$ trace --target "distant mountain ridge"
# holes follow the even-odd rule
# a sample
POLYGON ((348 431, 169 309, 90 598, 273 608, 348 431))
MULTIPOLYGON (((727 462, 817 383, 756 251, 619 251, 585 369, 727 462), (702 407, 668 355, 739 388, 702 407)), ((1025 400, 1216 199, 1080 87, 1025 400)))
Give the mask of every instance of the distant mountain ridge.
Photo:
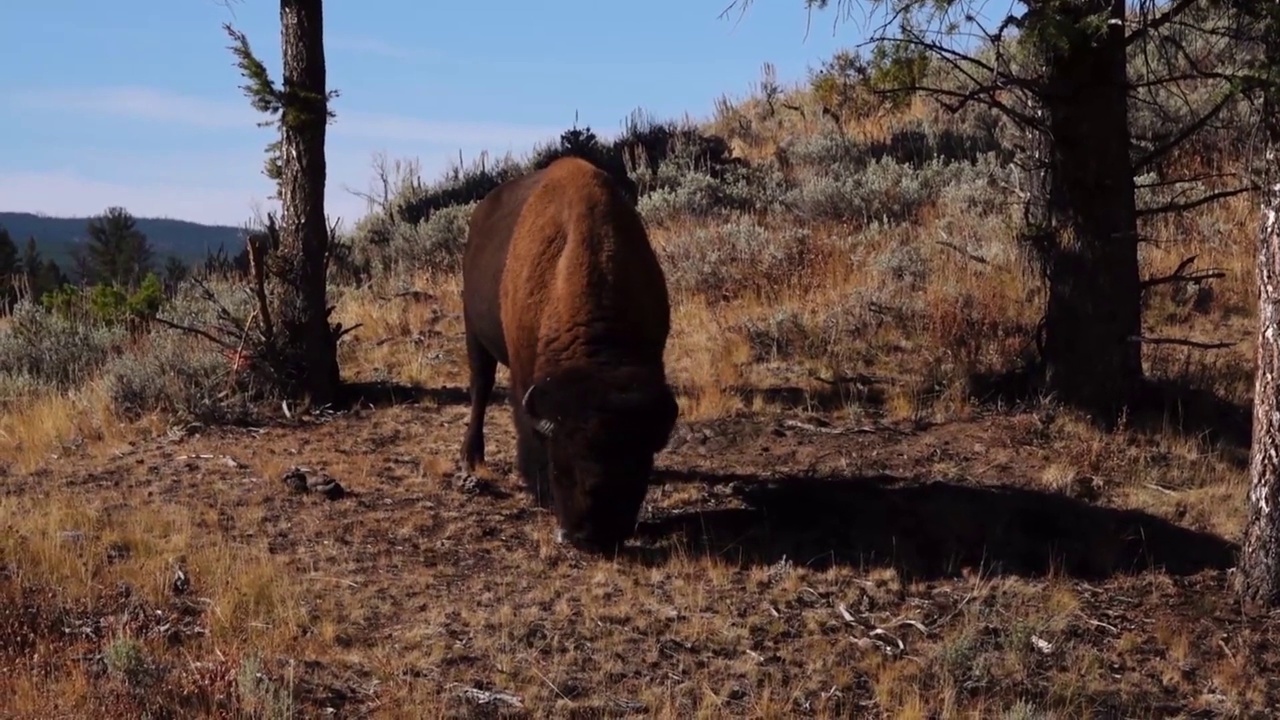
MULTIPOLYGON (((234 257, 244 246, 244 230, 239 227, 204 224, 176 219, 135 217, 137 228, 146 235, 154 253, 157 268, 162 267, 167 257, 176 257, 188 264, 202 262, 208 254, 215 253, 221 244, 229 257, 234 257)), ((0 212, 0 226, 6 229, 20 252, 29 237, 36 237, 36 247, 44 257, 56 261, 65 272, 70 270, 72 248, 86 244, 86 227, 91 217, 56 217, 20 212, 0 212)))

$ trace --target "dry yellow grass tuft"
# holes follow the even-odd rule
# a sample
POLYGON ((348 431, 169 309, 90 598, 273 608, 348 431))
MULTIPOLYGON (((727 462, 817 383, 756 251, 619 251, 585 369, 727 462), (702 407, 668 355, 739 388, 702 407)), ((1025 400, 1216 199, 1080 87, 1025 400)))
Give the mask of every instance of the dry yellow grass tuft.
MULTIPOLYGON (((0 630, 0 666, 7 668, 0 682, 7 712, 19 717, 44 717, 59 713, 125 715, 144 713, 212 715, 219 707, 248 707, 257 699, 248 689, 229 686, 244 669, 240 661, 288 644, 298 647, 308 624, 298 585, 281 581, 282 567, 260 546, 227 541, 216 532, 223 509, 191 508, 127 496, 96 498, 58 484, 52 489, 34 487, 0 498, 0 630)), ((111 472, 96 481, 107 487, 119 484, 120 474, 111 472)))
POLYGON ((131 423, 119 417, 100 384, 91 384, 70 393, 41 393, 10 404, 0 414, 0 464, 19 472, 28 472, 59 458, 63 453, 72 452, 88 444, 88 449, 112 448, 155 429, 154 418, 149 422, 131 423))

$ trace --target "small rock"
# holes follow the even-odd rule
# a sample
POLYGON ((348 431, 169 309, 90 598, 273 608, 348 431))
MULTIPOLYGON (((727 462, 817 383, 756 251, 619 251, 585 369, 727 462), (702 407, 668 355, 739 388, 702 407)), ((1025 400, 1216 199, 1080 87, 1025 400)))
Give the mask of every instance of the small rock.
POLYGON ((299 468, 295 467, 285 472, 283 477, 283 481, 290 490, 296 493, 305 493, 308 489, 308 484, 305 472, 299 468))
POLYGON ((454 477, 457 482, 460 490, 467 494, 477 494, 480 490, 482 481, 475 475, 463 472, 454 477))
POLYGON ((106 561, 109 563, 116 563, 128 558, 131 554, 131 549, 127 544, 120 542, 112 542, 106 547, 105 551, 106 561))
POLYGON ((455 473, 452 478, 458 489, 466 495, 481 495, 500 499, 510 497, 509 493, 493 483, 478 476, 464 471, 455 473))
POLYGON ((175 575, 171 583, 171 590, 174 595, 180 596, 186 594, 190 587, 190 578, 182 567, 180 566, 175 569, 175 575))
POLYGON ((1054 644, 1036 635, 1032 635, 1030 639, 1034 648, 1043 654, 1051 654, 1054 648, 1054 644))
POLYGON ((296 494, 311 492, 319 494, 330 500, 336 500, 344 497, 348 494, 344 487, 336 480, 327 474, 307 468, 295 466, 286 471, 282 479, 288 489, 296 494))
POLYGON ((345 497, 346 493, 345 488, 335 480, 312 486, 312 490, 321 494, 328 500, 337 500, 345 497))
POLYGON ((462 688, 459 694, 474 703, 480 705, 504 705, 516 708, 524 708, 523 701, 519 696, 499 691, 490 691, 477 688, 462 688))

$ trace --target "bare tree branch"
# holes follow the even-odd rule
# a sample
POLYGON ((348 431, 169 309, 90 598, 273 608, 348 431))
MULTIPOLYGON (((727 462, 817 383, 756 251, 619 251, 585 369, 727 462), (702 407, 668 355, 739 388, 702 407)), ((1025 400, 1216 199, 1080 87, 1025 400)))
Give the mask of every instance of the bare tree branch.
POLYGON ((1145 167, 1156 162, 1180 146, 1191 137, 1204 128, 1226 108, 1236 97, 1235 93, 1227 93, 1197 120, 1187 125, 1179 132, 1161 144, 1145 153, 1134 161, 1134 172, 1138 173, 1145 167))
POLYGON ((1209 350, 1230 348, 1238 344, 1237 342, 1207 342, 1176 338, 1168 338, 1137 336, 1131 336, 1129 341, 1150 345, 1161 345, 1185 347, 1209 350))
POLYGON ((970 103, 976 103, 1006 114, 1011 118, 1034 129, 1043 130, 1043 124, 1034 118, 1003 103, 991 96, 996 88, 980 88, 969 91, 958 91, 922 85, 908 85, 887 89, 877 89, 872 92, 878 95, 885 95, 920 92, 940 97, 955 98, 958 102, 950 103, 937 99, 938 103, 949 112, 954 113, 961 111, 970 103))
POLYGON ((1163 13, 1136 29, 1126 37, 1125 46, 1130 46, 1165 26, 1179 17, 1190 8, 1195 5, 1198 0, 1178 0, 1163 13))
POLYGON ((1139 217, 1143 217, 1172 212, 1180 212, 1193 209, 1217 201, 1256 190, 1256 186, 1248 186, 1210 193, 1191 201, 1176 203, 1170 203, 1150 208, 1139 209, 1137 213, 1139 217))
POLYGON ((968 259, 981 264, 990 264, 987 259, 977 254, 971 252, 947 240, 937 240, 937 244, 950 249, 968 259))
POLYGON ((836 386, 852 384, 868 385, 881 384, 887 381, 887 378, 880 376, 874 376, 861 373, 850 375, 839 374, 830 379, 822 377, 815 373, 810 373, 809 376, 812 380, 831 386, 836 386))
POLYGON ((273 216, 269 216, 270 222, 265 236, 250 236, 247 242, 248 259, 253 292, 257 305, 257 312, 261 315, 262 334, 266 347, 273 347, 275 343, 275 331, 266 285, 265 256, 277 239, 275 225, 273 216))
POLYGON ((1227 275, 1224 271, 1216 269, 1198 271, 1190 274, 1186 272, 1199 256, 1193 255, 1184 259, 1173 272, 1167 275, 1144 280, 1141 284, 1143 290, 1156 286, 1178 282, 1193 282, 1211 279, 1221 279, 1227 275))
MULTIPOLYGON (((1197 72, 1171 74, 1153 79, 1138 81, 1130 81, 1130 88, 1134 90, 1148 89, 1170 85, 1181 86, 1189 82, 1211 80, 1216 79, 1197 72)), ((1134 99, 1141 102, 1150 102, 1143 98, 1135 97, 1134 99)))
POLYGON ((167 320, 158 316, 153 318, 154 321, 172 329, 187 333, 196 335, 225 349, 235 351, 236 345, 227 342, 204 330, 167 320))
POLYGON ((1193 183, 1201 183, 1208 180, 1214 180, 1232 177, 1236 177, 1239 173, 1205 173, 1205 174, 1188 177, 1183 177, 1168 179, 1147 183, 1136 183, 1135 188, 1146 189, 1193 183))

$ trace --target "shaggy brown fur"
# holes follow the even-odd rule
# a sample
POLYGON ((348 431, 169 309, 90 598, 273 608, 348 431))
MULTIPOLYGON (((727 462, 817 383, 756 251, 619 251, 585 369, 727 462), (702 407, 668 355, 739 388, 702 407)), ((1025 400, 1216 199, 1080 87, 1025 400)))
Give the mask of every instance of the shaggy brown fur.
POLYGON ((631 536, 647 489, 655 454, 665 447, 677 415, 676 401, 666 381, 663 357, 670 326, 670 310, 665 278, 638 213, 612 177, 583 159, 568 157, 495 188, 473 211, 463 263, 463 305, 471 383, 471 414, 461 453, 468 471, 484 460, 483 420, 498 362, 511 369, 510 397, 518 439, 517 467, 541 505, 553 506, 562 533, 578 546, 609 547, 631 536))

